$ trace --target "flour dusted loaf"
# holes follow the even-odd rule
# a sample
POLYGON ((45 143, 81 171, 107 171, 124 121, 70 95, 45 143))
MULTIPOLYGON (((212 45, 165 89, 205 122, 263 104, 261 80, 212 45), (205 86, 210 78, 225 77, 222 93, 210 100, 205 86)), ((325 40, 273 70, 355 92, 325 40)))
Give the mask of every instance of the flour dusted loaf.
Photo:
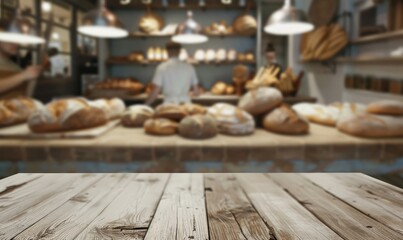
POLYGON ((252 134, 255 129, 255 122, 253 117, 248 113, 239 108, 229 104, 223 103, 217 103, 208 109, 208 115, 215 119, 220 133, 231 135, 245 135, 252 134))
POLYGON ((201 114, 202 115, 203 115, 207 113, 207 109, 204 106, 197 104, 188 103, 181 106, 181 107, 188 116, 201 114))
POLYGON ((216 121, 211 117, 203 115, 192 115, 194 116, 189 116, 185 118, 180 122, 179 127, 179 133, 182 137, 192 139, 207 139, 212 138, 216 136, 218 132, 218 127, 217 129, 216 121))
POLYGON ((30 98, 24 97, 17 97, 19 98, 8 99, 0 101, 0 127, 8 126, 12 125, 26 122, 28 118, 31 114, 37 110, 44 108, 44 105, 38 101, 30 98))
POLYGON ((112 98, 114 99, 101 99, 89 102, 92 106, 102 109, 110 120, 116 119, 121 117, 123 114, 126 108, 125 104, 121 99, 117 98, 112 98))
POLYGON ((78 98, 71 99, 66 99, 56 100, 46 105, 46 107, 38 110, 31 114, 28 120, 28 127, 34 132, 41 133, 63 131, 77 130, 95 127, 103 125, 108 122, 108 117, 102 108, 92 106, 89 102, 84 99, 78 98))
POLYGON ((175 121, 179 121, 183 119, 183 118, 187 116, 186 110, 180 105, 174 104, 164 104, 158 106, 155 111, 155 118, 164 118, 169 119, 175 121))
POLYGON ((367 106, 363 104, 353 103, 334 103, 330 105, 330 106, 338 108, 340 112, 339 111, 339 116, 337 120, 337 122, 347 118, 349 118, 358 114, 366 113, 366 110, 367 106))
POLYGON ((305 103, 301 103, 294 105, 292 108, 301 115, 303 116, 310 121, 316 123, 329 126, 336 126, 338 119, 339 121, 340 112, 341 112, 339 108, 334 106, 328 106, 319 104, 305 103))
POLYGON ((369 104, 367 108, 367 112, 370 113, 374 114, 387 115, 402 116, 403 114, 403 101, 389 100, 380 100, 382 101, 377 101, 369 104))
POLYGON ((143 127, 144 123, 149 119, 153 117, 154 113, 154 110, 150 107, 146 105, 134 105, 136 106, 131 106, 124 114, 122 117, 121 121, 123 126, 128 127, 143 127))
POLYGON ((403 117, 386 116, 382 115, 364 114, 359 114, 348 118, 346 118, 338 122, 337 127, 339 131, 355 136, 359 137, 370 138, 378 138, 399 137, 403 137, 403 117))
POLYGON ((173 135, 177 133, 178 125, 177 123, 171 120, 162 118, 157 118, 159 119, 151 119, 147 120, 144 124, 144 129, 147 134, 156 135, 163 135, 161 136, 168 135, 173 135))
POLYGON ((243 96, 241 98, 237 106, 253 115, 257 115, 266 113, 278 106, 282 103, 283 97, 280 91, 274 88, 265 87, 261 87, 250 91, 243 96))
POLYGON ((263 125, 266 130, 273 132, 284 134, 296 135, 307 134, 309 131, 309 125, 306 119, 300 115, 294 110, 289 106, 284 104, 279 107, 273 110, 264 117, 263 121, 263 125))

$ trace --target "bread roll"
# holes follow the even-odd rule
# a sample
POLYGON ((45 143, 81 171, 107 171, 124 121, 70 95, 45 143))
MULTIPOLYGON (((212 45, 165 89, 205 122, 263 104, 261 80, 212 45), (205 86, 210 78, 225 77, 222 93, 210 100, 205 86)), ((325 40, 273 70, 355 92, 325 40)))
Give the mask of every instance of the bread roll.
POLYGON ((241 98, 237 106, 253 115, 257 115, 266 113, 278 106, 282 103, 283 97, 280 91, 274 88, 264 87, 259 88, 250 91, 243 96, 241 98))
POLYGON ((208 116, 200 115, 195 115, 193 116, 189 116, 185 118, 180 122, 179 127, 179 133, 182 137, 186 138, 195 139, 206 139, 211 138, 217 135, 218 131, 215 120, 212 118, 208 116))
POLYGON ((39 133, 65 131, 77 130, 95 127, 103 125, 108 122, 108 117, 103 109, 92 106, 85 100, 80 98, 76 98, 72 99, 68 99, 56 100, 50 103, 45 107, 31 114, 28 120, 28 125, 31 131, 39 133))
POLYGON ((197 114, 203 115, 207 113, 207 109, 204 107, 198 104, 193 104, 189 103, 181 106, 184 111, 185 111, 186 115, 190 116, 193 115, 199 115, 197 114))
POLYGON ((217 95, 221 95, 225 94, 227 86, 227 84, 221 81, 217 82, 216 82, 211 89, 211 93, 217 95))
POLYGON ((403 114, 403 101, 389 100, 380 100, 382 101, 377 101, 372 103, 368 105, 367 110, 368 113, 384 115, 389 115, 402 116, 403 114))
POLYGON ((257 25, 256 19, 252 16, 247 14, 245 14, 236 18, 233 24, 233 29, 234 27, 235 32, 243 34, 251 34, 256 33, 257 25))
POLYGON ((158 15, 151 13, 147 13, 143 16, 142 16, 139 22, 139 28, 142 32, 150 34, 151 33, 159 32, 162 28, 164 24, 164 22, 162 18, 158 15))
POLYGON ((168 119, 160 118, 158 119, 151 119, 147 120, 144 124, 144 129, 146 133, 154 135, 172 135, 176 134, 178 126, 179 125, 175 122, 168 119))
POLYGON ((40 102, 36 100, 30 98, 24 97, 17 97, 19 98, 8 99, 0 101, 0 127, 8 126, 12 125, 26 122, 29 116, 34 112, 43 108, 45 106, 40 102))
POLYGON ((298 114, 298 113, 287 105, 284 104, 269 113, 264 117, 263 124, 264 128, 269 131, 284 134, 296 135, 307 134, 309 130, 309 125, 306 119, 298 114))
POLYGON ((173 104, 165 104, 158 106, 155 111, 155 117, 158 118, 164 118, 169 119, 175 121, 179 121, 183 119, 183 118, 187 116, 187 114, 184 108, 179 105, 173 104))
POLYGON ((316 123, 329 126, 336 126, 338 119, 339 121, 340 113, 341 113, 340 109, 334 106, 328 106, 319 104, 305 103, 301 103, 294 105, 292 108, 301 115, 303 116, 310 121, 316 123))
POLYGON ((253 133, 255 129, 255 123, 254 119, 251 115, 239 108, 229 104, 223 103, 217 103, 208 109, 208 115, 215 119, 220 133, 231 135, 248 135, 253 133))
POLYGON ((374 138, 402 137, 403 137, 403 117, 386 116, 382 115, 363 114, 359 114, 342 120, 338 122, 337 127, 340 131, 357 137, 374 138))
POLYGON ((88 103, 91 105, 95 107, 99 108, 103 110, 107 116, 109 120, 120 118, 123 114, 126 108, 125 104, 121 99, 117 98, 112 98, 114 99, 101 99, 90 102, 88 103))
POLYGON ((124 114, 121 120, 123 126, 128 127, 143 127, 145 121, 153 117, 154 113, 154 110, 150 107, 146 105, 136 105, 129 107, 129 108, 124 114))

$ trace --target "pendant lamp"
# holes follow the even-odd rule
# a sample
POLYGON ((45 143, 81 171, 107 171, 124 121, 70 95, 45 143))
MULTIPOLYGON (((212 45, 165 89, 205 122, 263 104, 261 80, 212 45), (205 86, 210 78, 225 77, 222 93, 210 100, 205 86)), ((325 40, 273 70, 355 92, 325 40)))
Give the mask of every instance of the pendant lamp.
POLYGON ((42 44, 46 41, 44 39, 38 36, 32 23, 28 19, 23 17, 21 10, 19 7, 19 0, 17 3, 15 16, 4 30, 3 28, 0 32, 0 41, 4 42, 8 42, 25 45, 26 44, 42 44))
POLYGON ((300 34, 314 30, 314 25, 308 21, 308 19, 306 15, 303 11, 296 8, 292 5, 292 0, 285 0, 284 6, 280 9, 274 12, 269 18, 263 30, 267 33, 277 35, 291 35, 300 34))
POLYGON ((178 26, 176 30, 176 34, 172 37, 172 41, 183 44, 196 44, 203 43, 207 41, 208 41, 208 37, 202 34, 201 33, 202 29, 200 25, 193 19, 193 14, 190 10, 187 14, 187 20, 178 26))
POLYGON ((78 28, 78 32, 92 37, 103 38, 123 38, 129 35, 128 31, 123 28, 123 26, 115 14, 114 14, 106 8, 106 0, 98 0, 98 6, 96 9, 92 10, 85 15, 82 21, 82 25, 78 28))

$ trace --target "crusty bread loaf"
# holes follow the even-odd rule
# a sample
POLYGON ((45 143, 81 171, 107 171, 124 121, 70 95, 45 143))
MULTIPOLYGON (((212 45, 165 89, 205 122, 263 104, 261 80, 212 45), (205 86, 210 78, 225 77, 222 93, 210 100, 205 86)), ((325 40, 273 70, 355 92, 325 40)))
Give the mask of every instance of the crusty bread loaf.
POLYGON ((309 130, 309 125, 306 119, 300 115, 294 110, 289 106, 284 104, 269 113, 264 117, 263 124, 264 128, 269 131, 284 134, 296 135, 307 134, 309 130))
POLYGON ((227 84, 221 81, 219 81, 215 83, 211 89, 211 93, 217 95, 224 95, 226 92, 227 84))
POLYGON ((261 87, 250 91, 243 96, 241 98, 237 106, 253 115, 257 115, 266 113, 278 106, 282 103, 283 97, 280 91, 274 88, 265 87, 261 87))
POLYGON ((144 123, 149 119, 153 117, 154 113, 154 110, 150 107, 146 105, 136 105, 129 107, 129 109, 123 114, 121 121, 123 126, 128 127, 143 127, 144 123))
POLYGON ((374 114, 387 115, 402 116, 403 114, 403 101, 389 100, 380 100, 382 101, 377 101, 369 104, 367 108, 367 112, 370 113, 374 114))
POLYGON ((18 97, 16 98, 8 99, 0 101, 0 127, 13 125, 26 122, 28 118, 31 114, 37 110, 44 108, 44 105, 40 102, 36 100, 26 97, 18 97))
POLYGON ((202 115, 206 114, 207 113, 207 109, 203 106, 198 104, 194 104, 188 103, 181 106, 182 108, 188 116, 201 114, 202 115))
POLYGON ((185 118, 180 122, 179 127, 179 133, 182 137, 186 138, 195 139, 206 139, 211 138, 217 135, 218 131, 218 129, 216 123, 214 119, 208 116, 202 115, 196 115, 192 116, 189 116, 185 118))
POLYGON ((292 108, 301 115, 303 116, 310 121, 316 123, 329 126, 336 126, 338 120, 340 115, 340 109, 336 107, 332 106, 328 106, 319 104, 305 103, 301 103, 294 105, 292 108))
POLYGON ((248 14, 244 14, 242 15, 237 17, 234 22, 233 25, 234 31, 238 33, 245 34, 252 34, 256 32, 257 24, 256 19, 252 16, 248 14))
POLYGON ((178 128, 178 124, 172 120, 161 118, 158 119, 148 119, 144 124, 144 129, 146 133, 154 135, 172 135, 176 134, 178 128))
POLYGON ((182 106, 175 104, 163 104, 159 106, 158 106, 155 111, 155 118, 164 118, 169 119, 175 121, 179 121, 183 119, 183 118, 187 116, 187 114, 185 110, 182 106))
POLYGON ((341 103, 337 102, 330 105, 330 106, 338 108, 340 112, 337 121, 340 121, 346 118, 348 118, 358 114, 365 113, 366 111, 366 105, 362 104, 354 103, 341 103))
POLYGON ((337 127, 340 131, 354 136, 369 138, 378 138, 399 137, 403 137, 403 117, 386 116, 382 115, 363 114, 360 114, 344 119, 338 122, 337 127))
POLYGON ((125 104, 121 99, 117 98, 112 98, 114 99, 100 99, 93 101, 89 102, 90 105, 98 108, 102 109, 110 120, 116 119, 121 117, 123 114, 126 108, 125 104))
POLYGON ((245 111, 239 108, 229 104, 223 103, 217 103, 208 109, 208 115, 215 119, 217 123, 220 133, 231 135, 247 135, 253 133, 255 129, 255 122, 253 117, 245 111))
POLYGON ((86 100, 79 98, 72 99, 64 99, 52 101, 45 108, 38 110, 29 116, 28 125, 33 132, 41 133, 48 132, 66 131, 77 130, 95 127, 106 124, 108 121, 108 117, 102 109, 90 105, 86 100))

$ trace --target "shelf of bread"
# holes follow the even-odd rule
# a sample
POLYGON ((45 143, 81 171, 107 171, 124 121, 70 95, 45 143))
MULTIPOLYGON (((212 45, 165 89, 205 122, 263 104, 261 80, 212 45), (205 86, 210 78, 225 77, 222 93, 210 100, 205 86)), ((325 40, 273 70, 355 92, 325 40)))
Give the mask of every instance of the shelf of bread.
POLYGON ((379 34, 377 34, 361 37, 355 39, 350 42, 352 44, 362 44, 375 42, 393 39, 399 38, 403 38, 403 30, 399 30, 397 31, 387 32, 379 34))
MULTIPOLYGON (((158 32, 154 33, 148 33, 136 32, 129 35, 129 36, 133 38, 169 38, 173 36, 174 36, 174 34, 168 33, 162 33, 158 32)), ((256 37, 256 34, 252 34, 232 33, 206 33, 205 35, 209 37, 216 37, 220 38, 233 37, 246 37, 251 38, 256 37)))
POLYGON ((401 57, 392 57, 387 56, 385 57, 341 57, 336 59, 337 62, 340 63, 348 63, 367 64, 402 64, 403 62, 403 56, 401 57))
POLYGON ((155 1, 149 4, 145 4, 140 1, 130 1, 129 3, 125 4, 120 3, 120 1, 108 1, 108 7, 112 9, 119 10, 139 10, 143 11, 149 9, 162 10, 177 9, 181 9, 188 10, 186 9, 215 10, 213 9, 220 10, 243 10, 247 8, 251 9, 255 9, 256 7, 255 1, 251 0, 231 1, 233 2, 223 1, 212 1, 208 0, 194 1, 181 1, 170 2, 172 1, 155 1))

